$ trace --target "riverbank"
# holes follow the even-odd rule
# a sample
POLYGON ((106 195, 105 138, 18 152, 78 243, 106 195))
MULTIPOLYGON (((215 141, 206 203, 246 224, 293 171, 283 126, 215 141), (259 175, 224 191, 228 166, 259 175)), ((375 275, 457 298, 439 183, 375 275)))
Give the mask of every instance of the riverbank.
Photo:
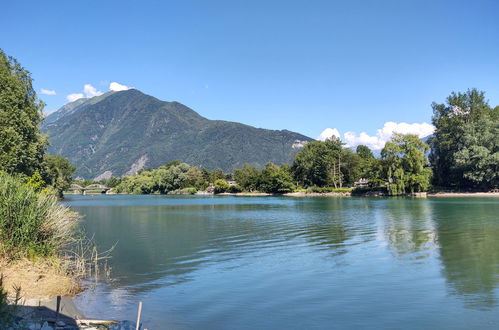
POLYGON ((11 329, 74 330, 81 329, 85 330, 106 329, 116 330, 121 329, 127 330, 135 329, 135 323, 130 321, 99 320, 86 317, 74 303, 73 298, 85 289, 78 278, 71 275, 67 268, 56 259, 45 259, 41 261, 31 261, 25 259, 9 262, 0 260, 0 273, 3 290, 7 295, 7 319, 3 319, 0 314, 0 328, 7 326, 11 329))
MULTIPOLYGON (((380 191, 368 191, 360 193, 344 192, 310 192, 302 191, 280 194, 276 194, 260 192, 249 192, 227 193, 222 193, 216 194, 204 191, 199 191, 193 194, 188 193, 178 194, 170 194, 173 195, 185 195, 208 196, 228 196, 251 197, 279 196, 294 197, 352 197, 350 196, 359 197, 389 197, 389 195, 380 191)), ((428 192, 426 197, 499 197, 499 192, 428 192)), ((425 197, 423 196, 414 196, 408 195, 405 197, 425 197)), ((120 193, 120 195, 130 195, 125 193, 120 193)), ((116 193, 111 193, 108 195, 116 195, 116 193)), ((102 194, 94 194, 98 196, 102 194)))
POLYGON ((83 288, 78 279, 71 275, 67 267, 59 259, 45 259, 42 261, 30 261, 26 259, 8 262, 4 260, 0 262, 0 272, 3 277, 3 286, 8 295, 12 297, 18 296, 24 299, 28 299, 58 296, 73 296, 82 291, 83 288))
POLYGON ((428 193, 428 197, 499 197, 499 192, 436 192, 434 193, 428 193))

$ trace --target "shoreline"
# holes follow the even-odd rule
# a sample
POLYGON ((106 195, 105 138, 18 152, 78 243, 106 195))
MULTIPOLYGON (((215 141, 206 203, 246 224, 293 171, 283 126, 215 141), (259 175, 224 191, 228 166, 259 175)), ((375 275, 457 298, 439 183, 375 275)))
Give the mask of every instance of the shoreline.
POLYGON ((499 197, 499 192, 436 192, 434 193, 428 193, 428 197, 499 197))
MULTIPOLYGON (((323 193, 307 192, 293 192, 281 194, 277 194, 258 192, 253 192, 226 193, 214 194, 203 191, 199 191, 194 194, 164 194, 165 196, 172 195, 210 196, 228 196, 251 197, 283 196, 288 197, 412 197, 403 195, 397 196, 391 196, 384 194, 369 193, 359 194, 352 194, 352 192, 327 192, 323 193)), ((499 192, 428 192, 426 197, 499 197, 499 192)), ((108 194, 93 193, 88 195, 133 195, 131 194, 124 194, 122 193, 118 194, 114 193, 108 194)), ((79 194, 71 194, 64 194, 67 195, 81 195, 79 194)), ((148 194, 140 194, 144 196, 148 194)))

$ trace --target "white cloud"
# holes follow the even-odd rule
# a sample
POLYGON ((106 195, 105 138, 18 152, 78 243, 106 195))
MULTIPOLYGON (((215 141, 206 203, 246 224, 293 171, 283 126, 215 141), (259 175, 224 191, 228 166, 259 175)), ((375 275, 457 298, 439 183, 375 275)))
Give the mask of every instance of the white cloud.
POLYGON ((77 100, 81 98, 84 98, 84 95, 81 93, 75 93, 67 95, 66 99, 70 102, 76 101, 77 100))
POLYGON ((99 91, 93 86, 90 84, 85 84, 83 87, 83 93, 74 93, 67 95, 66 99, 70 102, 76 101, 77 99, 84 98, 90 98, 101 95, 104 93, 100 91, 99 91))
POLYGON ((371 136, 364 132, 362 132, 358 135, 354 132, 346 132, 344 135, 344 140, 348 147, 354 147, 361 144, 365 145, 374 150, 380 150, 384 147, 385 143, 389 141, 394 133, 409 134, 414 134, 421 138, 427 137, 433 133, 435 129, 433 125, 426 123, 411 123, 413 124, 406 123, 386 122, 382 128, 377 130, 376 135, 371 136))
MULTIPOLYGON (((347 147, 355 147, 359 145, 365 145, 374 150, 380 150, 384 147, 385 143, 389 141, 394 133, 409 134, 414 134, 421 138, 427 137, 433 133, 435 129, 433 125, 426 123, 411 123, 413 124, 406 123, 386 122, 382 128, 377 130, 375 135, 370 135, 365 132, 361 132, 360 134, 350 131, 343 134, 343 140, 346 144, 347 147)), ((321 134, 318 139, 323 140, 334 135, 338 137, 340 135, 337 129, 326 128, 321 134)))
POLYGON ((325 140, 330 138, 333 136, 340 138, 340 134, 338 130, 335 128, 327 128, 323 130, 317 139, 321 141, 325 141, 325 140))
MULTIPOLYGON (((70 94, 65 98, 70 102, 72 102, 78 99, 83 98, 91 98, 97 96, 99 96, 103 94, 103 92, 98 90, 93 86, 90 84, 85 84, 83 87, 83 93, 76 93, 70 94)), ((112 91, 121 91, 131 89, 132 87, 120 84, 116 82, 111 82, 109 85, 109 89, 112 91)), ((50 91, 42 89, 40 93, 44 94, 43 91, 47 92, 53 92, 55 95, 55 91, 50 91)), ((49 94, 52 95, 54 94, 49 94)))
POLYGON ((112 91, 122 91, 130 89, 131 87, 124 85, 121 84, 116 82, 111 82, 109 85, 109 89, 112 91))
POLYGON ((56 95, 56 91, 54 90, 50 90, 42 88, 40 90, 40 94, 47 95, 56 95))
POLYGON ((104 93, 100 91, 96 91, 98 90, 90 84, 85 84, 83 89, 85 94, 87 98, 89 98, 101 95, 104 93))

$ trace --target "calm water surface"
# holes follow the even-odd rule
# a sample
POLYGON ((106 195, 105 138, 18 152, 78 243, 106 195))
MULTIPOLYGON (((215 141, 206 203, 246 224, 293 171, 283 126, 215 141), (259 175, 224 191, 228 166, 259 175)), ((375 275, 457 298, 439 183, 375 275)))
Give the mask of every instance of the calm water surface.
POLYGON ((113 279, 79 296, 76 301, 87 316, 116 319, 134 319, 138 301, 144 301, 143 322, 148 329, 419 329, 423 328, 448 329, 499 328, 499 200, 493 198, 403 199, 246 197, 126 196, 72 196, 67 196, 67 204, 84 215, 83 225, 88 233, 94 234, 101 249, 106 249, 117 242, 111 262, 113 279))

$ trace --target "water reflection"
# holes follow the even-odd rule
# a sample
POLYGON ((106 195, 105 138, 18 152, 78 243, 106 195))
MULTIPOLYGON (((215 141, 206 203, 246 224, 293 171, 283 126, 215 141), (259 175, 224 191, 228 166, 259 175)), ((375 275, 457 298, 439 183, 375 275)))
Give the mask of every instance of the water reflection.
POLYGON ((398 259, 411 262, 422 262, 431 257, 438 246, 437 241, 437 234, 431 213, 432 205, 427 200, 415 199, 394 198, 384 201, 383 207, 379 209, 382 219, 383 232, 390 249, 398 259))
POLYGON ((83 223, 89 233, 95 233, 97 242, 103 250, 118 241, 111 263, 115 280, 92 293, 79 297, 92 314, 106 307, 103 317, 118 317, 136 312, 134 302, 142 298, 147 304, 151 328, 162 328, 163 323, 185 328, 329 328, 332 323, 341 328, 368 328, 374 324, 382 328, 398 328, 402 324, 415 328, 427 328, 439 324, 446 328, 462 327, 499 321, 496 305, 499 257, 499 224, 497 218, 499 204, 495 200, 473 199, 280 198, 126 196, 75 196, 68 204, 87 216, 83 223), (482 323, 465 323, 478 318, 482 323))
POLYGON ((442 271, 447 281, 450 293, 460 296, 469 307, 480 309, 484 308, 488 309, 497 306, 497 294, 496 289, 499 282, 499 203, 493 199, 474 199, 463 201, 449 199, 434 201, 432 211, 432 217, 439 219, 437 227, 440 256, 443 267, 442 271))
POLYGON ((243 256, 259 257, 278 253, 280 249, 288 249, 291 242, 302 247, 327 251, 333 257, 347 253, 350 246, 376 240, 375 208, 369 200, 321 199, 271 199, 272 203, 267 199, 215 199, 207 203, 196 201, 189 203, 189 199, 167 200, 165 196, 161 203, 154 199, 135 200, 133 205, 105 203, 99 206, 100 199, 96 198, 96 205, 88 208, 77 199, 71 206, 87 216, 84 225, 87 232, 94 233, 102 250, 118 242, 118 246, 113 252, 111 264, 116 275, 111 285, 115 287, 129 287, 129 290, 140 292, 163 286, 181 283, 190 279, 190 273, 200 268, 203 264, 224 261, 242 260, 243 256))

